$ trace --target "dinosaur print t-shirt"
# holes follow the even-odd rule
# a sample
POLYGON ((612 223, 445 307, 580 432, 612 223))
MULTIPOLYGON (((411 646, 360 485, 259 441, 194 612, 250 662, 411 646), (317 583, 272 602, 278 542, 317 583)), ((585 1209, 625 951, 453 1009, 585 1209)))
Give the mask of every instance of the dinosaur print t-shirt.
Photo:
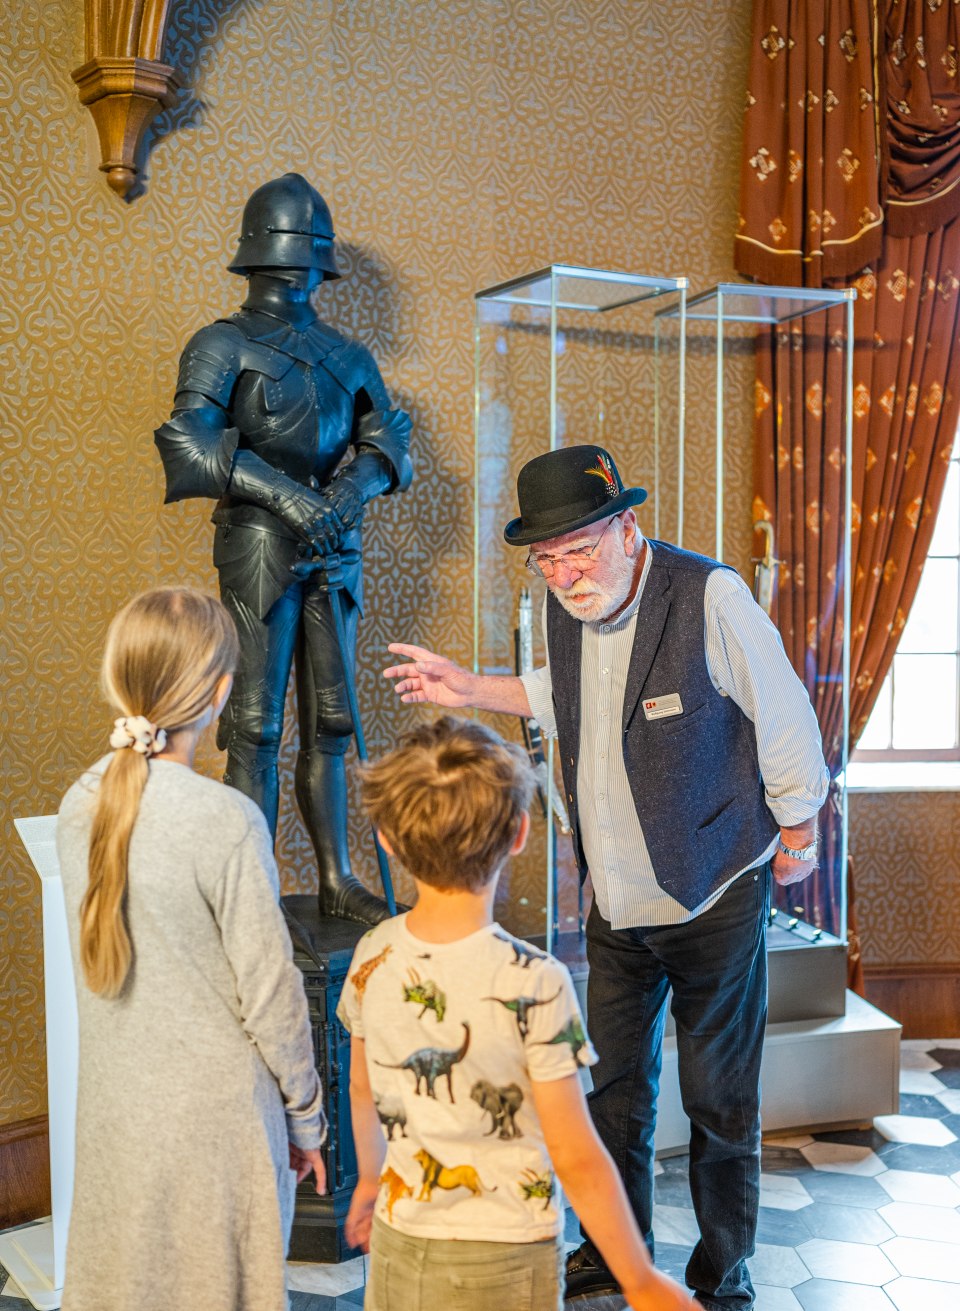
POLYGON ((553 1238, 559 1231, 562 1203, 531 1096, 531 1083, 561 1079, 598 1060, 586 1034, 570 975, 564 965, 492 924, 454 943, 436 944, 413 937, 401 915, 376 926, 357 945, 337 1014, 350 1033, 364 1040, 371 1086, 387 1145, 376 1214, 384 1222, 411 1236, 515 1243, 553 1238))

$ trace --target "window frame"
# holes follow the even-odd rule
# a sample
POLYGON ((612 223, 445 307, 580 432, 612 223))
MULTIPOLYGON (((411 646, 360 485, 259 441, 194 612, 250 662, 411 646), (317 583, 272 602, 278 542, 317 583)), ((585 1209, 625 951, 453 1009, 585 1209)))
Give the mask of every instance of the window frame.
MULTIPOLYGON (((889 704, 888 739, 891 745, 885 748, 854 748, 850 756, 850 763, 863 764, 879 763, 908 765, 912 763, 960 762, 960 528, 955 552, 950 553, 928 551, 924 566, 932 559, 956 560, 958 564, 958 595, 957 628, 954 651, 950 652, 913 651, 901 653, 905 655, 936 655, 953 657, 958 683, 958 691, 955 706, 954 746, 941 748, 898 748, 893 746, 893 722, 896 688, 896 658, 899 653, 899 643, 886 677, 892 684, 889 704)), ((960 427, 958 427, 948 464, 960 468, 960 427)), ((864 730, 865 734, 878 708, 876 704, 864 730)), ((931 548, 936 540, 936 527, 931 542, 931 548)), ((945 509, 942 503, 938 515, 945 509)))

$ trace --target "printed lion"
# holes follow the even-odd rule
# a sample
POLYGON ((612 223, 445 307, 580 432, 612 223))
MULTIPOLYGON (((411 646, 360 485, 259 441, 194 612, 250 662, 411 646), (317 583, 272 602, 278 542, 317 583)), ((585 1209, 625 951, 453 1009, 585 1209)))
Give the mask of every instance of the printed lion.
POLYGON ((433 1188, 438 1187, 445 1190, 451 1190, 464 1186, 475 1196, 481 1196, 483 1191, 495 1191, 496 1187, 488 1188, 480 1181, 477 1171, 472 1165, 466 1164, 449 1168, 444 1166, 424 1149, 420 1149, 413 1158, 421 1164, 423 1172, 422 1186, 417 1201, 430 1201, 433 1188))

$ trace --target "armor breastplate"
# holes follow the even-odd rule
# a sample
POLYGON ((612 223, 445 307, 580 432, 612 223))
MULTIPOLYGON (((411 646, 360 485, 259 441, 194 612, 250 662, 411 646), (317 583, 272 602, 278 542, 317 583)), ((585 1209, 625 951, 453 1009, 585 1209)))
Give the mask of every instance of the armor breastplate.
POLYGON ((232 422, 241 432, 240 445, 254 451, 273 467, 304 483, 313 475, 322 486, 329 481, 348 448, 352 431, 354 400, 320 365, 313 366, 297 361, 289 361, 290 368, 278 380, 250 368, 241 374, 230 408, 232 422))
POLYGON ((167 475, 169 501, 199 495, 220 496, 213 520, 222 527, 254 529, 287 542, 286 550, 296 552, 299 542, 296 533, 266 507, 233 497, 226 490, 231 460, 237 447, 255 452, 268 466, 306 485, 312 477, 321 488, 330 482, 352 443, 359 437, 384 454, 396 476, 396 486, 402 490, 410 481, 411 469, 407 453, 409 421, 394 410, 370 351, 318 320, 299 330, 278 317, 245 308, 228 319, 219 320, 193 335, 181 359, 174 416, 155 434, 167 475), (403 418, 399 434, 393 420, 403 418))

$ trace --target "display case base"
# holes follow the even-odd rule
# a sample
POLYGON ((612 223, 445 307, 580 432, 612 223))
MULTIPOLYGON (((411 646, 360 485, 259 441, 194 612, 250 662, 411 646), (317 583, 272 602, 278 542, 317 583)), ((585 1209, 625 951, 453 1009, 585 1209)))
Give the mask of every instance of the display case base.
MULTIPOLYGON (((60 1307, 63 1290, 54 1284, 54 1243, 52 1221, 47 1221, 0 1234, 0 1262, 10 1275, 29 1304, 38 1311, 53 1311, 60 1307)), ((5 1290, 7 1296, 13 1296, 13 1290, 5 1290)))
MULTIPOLYGON (((801 922, 793 932, 775 923, 767 929, 769 987, 768 1024, 805 1020, 843 1017, 846 1008, 847 954, 845 943, 823 932, 814 940, 811 928, 801 922)), ((557 934, 553 952, 571 971, 582 1005, 586 1005, 587 962, 585 938, 574 930, 557 934)), ((675 1032, 673 1017, 668 1013, 665 1032, 669 1036, 675 1032)), ((537 946, 545 948, 545 936, 539 935, 529 939, 537 946)))
MULTIPOLYGON (((869 1122, 876 1116, 898 1112, 900 1024, 846 989, 846 946, 826 933, 814 940, 810 928, 802 924, 792 931, 774 924, 768 932, 769 1011, 762 1068, 762 1126, 764 1132, 815 1129, 819 1131, 869 1122)), ((655 1143, 658 1154, 666 1155, 688 1149, 690 1128, 681 1104, 677 1066, 677 1046, 673 1016, 667 1013, 655 1143)), ((587 972, 585 939, 575 931, 558 934, 554 952, 570 968, 585 1016, 587 972)), ((531 940, 543 946, 543 936, 531 940)))
MULTIPOLYGON (((845 1016, 767 1024, 761 1073, 762 1091, 762 1132, 824 1131, 869 1123, 877 1116, 897 1113, 899 1106, 899 1061, 900 1025, 852 992, 847 992, 845 1016)), ((664 1041, 655 1144, 658 1156, 689 1150, 690 1125, 682 1109, 678 1077, 676 1037, 670 1035, 664 1041)))

